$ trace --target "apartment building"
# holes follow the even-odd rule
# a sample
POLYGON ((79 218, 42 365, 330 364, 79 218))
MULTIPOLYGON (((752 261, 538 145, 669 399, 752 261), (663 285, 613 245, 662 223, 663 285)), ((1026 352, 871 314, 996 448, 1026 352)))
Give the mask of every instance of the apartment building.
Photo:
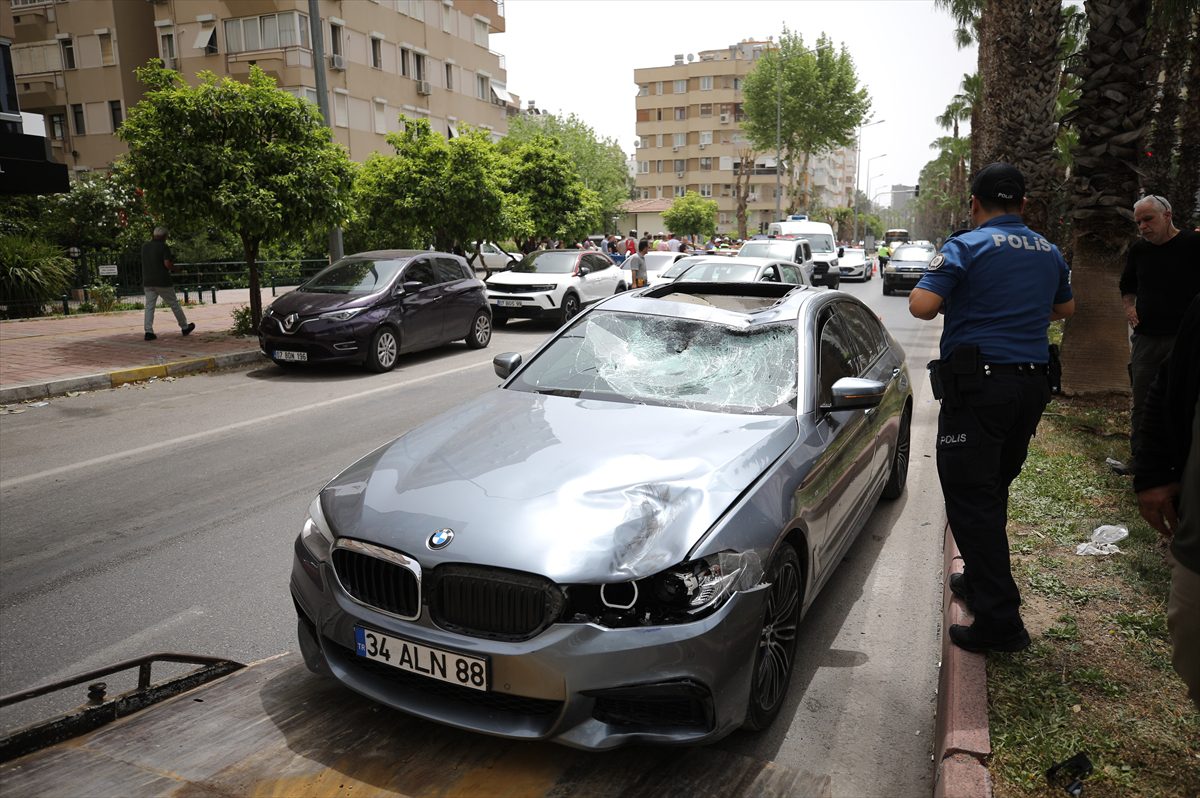
MULTIPOLYGON (((736 227, 735 175, 743 156, 752 150, 739 124, 744 120, 742 83, 764 53, 775 47, 775 42, 748 40, 721 49, 702 51, 695 55, 676 55, 673 65, 634 69, 634 78, 639 88, 636 100, 636 164, 635 185, 638 199, 649 200, 679 197, 691 190, 718 203, 718 230, 728 231, 736 227)), ((850 205, 852 198, 856 159, 854 149, 844 149, 810 159, 809 180, 819 204, 829 207, 850 205)), ((775 152, 755 152, 749 175, 750 187, 747 220, 750 231, 763 230, 776 219, 776 171, 775 152)), ((780 182, 785 193, 788 181, 785 174, 780 182)), ((786 209, 786 196, 780 206, 786 209)))
MULTIPOLYGON (((318 102, 308 0, 0 0, 15 30, 12 52, 17 90, 23 110, 42 113, 57 157, 76 171, 105 168, 127 148, 112 134, 143 94, 133 70, 155 56, 195 84, 200 70, 243 80, 256 64, 289 93, 318 102)), ((453 137, 460 123, 485 128, 498 138, 507 131, 507 116, 515 102, 507 91, 503 56, 489 49, 489 34, 504 31, 503 0, 319 0, 333 136, 360 162, 373 152, 390 152, 384 136, 400 129, 399 114, 427 118, 436 132, 453 137)))

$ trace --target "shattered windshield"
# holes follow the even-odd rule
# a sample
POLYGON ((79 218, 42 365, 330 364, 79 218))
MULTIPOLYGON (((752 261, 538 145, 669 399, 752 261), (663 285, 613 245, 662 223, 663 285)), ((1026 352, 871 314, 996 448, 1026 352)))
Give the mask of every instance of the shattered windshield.
POLYGON ((584 317, 528 365, 508 388, 575 398, 610 400, 736 413, 767 414, 793 414, 797 392, 797 332, 794 323, 782 323, 746 330, 686 319, 612 312, 594 312, 584 317))

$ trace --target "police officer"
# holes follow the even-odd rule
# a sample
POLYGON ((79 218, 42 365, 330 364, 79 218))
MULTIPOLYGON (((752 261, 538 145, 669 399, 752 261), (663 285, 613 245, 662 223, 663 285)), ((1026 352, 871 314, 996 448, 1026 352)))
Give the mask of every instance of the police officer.
POLYGON ((1006 527, 1009 486, 1019 473, 1041 414, 1049 400, 1047 327, 1050 321, 1072 316, 1074 307, 1067 266, 1058 249, 1022 223, 1026 183, 1020 171, 1008 163, 993 163, 981 169, 972 183, 971 218, 975 228, 950 237, 910 295, 910 313, 926 321, 945 314, 939 360, 929 363, 936 398, 942 399, 938 422, 937 461, 949 524, 964 561, 964 573, 951 576, 950 587, 975 615, 972 626, 952 625, 948 631, 953 643, 969 651, 1019 651, 1031 643, 1019 613, 1020 595, 1011 573, 1006 527))

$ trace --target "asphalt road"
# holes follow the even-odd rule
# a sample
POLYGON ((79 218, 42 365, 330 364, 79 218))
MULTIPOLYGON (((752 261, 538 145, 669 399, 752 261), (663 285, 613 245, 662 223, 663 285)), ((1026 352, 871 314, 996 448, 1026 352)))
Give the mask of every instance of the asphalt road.
MULTIPOLYGON (((315 490, 353 460, 442 410, 497 385, 490 358, 501 351, 531 351, 551 330, 545 325, 518 322, 495 334, 490 348, 474 352, 459 344, 405 358, 393 373, 375 376, 348 366, 285 371, 270 365, 54 399, 46 406, 0 417, 0 690, 5 694, 154 651, 180 651, 223 656, 246 663, 295 648, 294 614, 287 588, 292 543, 315 490)), ((915 393, 912 464, 905 498, 881 505, 802 625, 799 659, 786 706, 773 727, 760 734, 739 732, 716 745, 721 751, 809 773, 825 794, 840 796, 928 795, 932 789, 931 750, 940 638, 941 543, 944 517, 931 455, 936 413, 923 372, 941 327, 910 318, 905 297, 882 297, 878 278, 866 284, 842 284, 878 311, 907 352, 915 393)), ((9 729, 48 709, 46 703, 0 712, 0 724, 9 729)), ((489 746, 489 739, 463 733, 463 745, 489 746)))

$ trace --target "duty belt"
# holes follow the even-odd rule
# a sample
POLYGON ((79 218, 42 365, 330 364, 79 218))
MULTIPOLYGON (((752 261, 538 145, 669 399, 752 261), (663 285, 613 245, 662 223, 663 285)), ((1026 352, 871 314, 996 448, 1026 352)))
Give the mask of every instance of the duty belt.
POLYGON ((1030 374, 1047 375, 1047 364, 1043 363, 1010 363, 990 364, 985 362, 983 365, 983 372, 985 376, 1000 375, 1030 374))

